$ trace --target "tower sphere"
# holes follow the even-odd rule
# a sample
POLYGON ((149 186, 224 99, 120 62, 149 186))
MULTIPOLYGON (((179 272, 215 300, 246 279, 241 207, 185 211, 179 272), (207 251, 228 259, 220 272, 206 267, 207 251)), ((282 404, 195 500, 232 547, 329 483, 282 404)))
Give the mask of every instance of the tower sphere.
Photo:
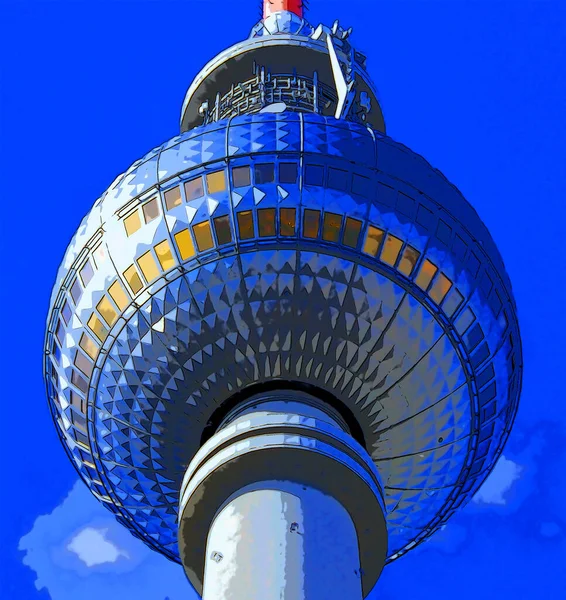
POLYGON ((387 561, 392 561, 428 537, 475 493, 499 457, 516 413, 522 373, 521 343, 511 286, 497 247, 474 209, 445 177, 418 155, 385 134, 380 107, 363 108, 373 90, 362 58, 346 63, 354 54, 342 28, 300 27, 295 13, 279 19, 295 32, 264 32, 260 23, 241 47, 240 71, 245 61, 304 50, 309 73, 274 71, 256 61, 256 70, 222 88, 223 78, 215 75, 234 58, 220 55, 191 85, 182 113, 182 133, 137 161, 97 200, 72 239, 56 277, 48 317, 44 368, 51 411, 60 437, 79 474, 92 492, 136 537, 174 561, 179 561, 178 532, 179 495, 187 466, 233 408, 254 394, 280 388, 318 397, 371 458, 381 480, 388 537, 387 561), (356 72, 358 103, 346 101, 339 117, 340 84, 329 84, 333 57, 356 72), (208 97, 216 84, 229 99, 208 97), (294 105, 284 89, 296 90, 294 105), (250 108, 233 108, 247 98, 250 108), (325 59, 330 65, 313 72, 325 59))

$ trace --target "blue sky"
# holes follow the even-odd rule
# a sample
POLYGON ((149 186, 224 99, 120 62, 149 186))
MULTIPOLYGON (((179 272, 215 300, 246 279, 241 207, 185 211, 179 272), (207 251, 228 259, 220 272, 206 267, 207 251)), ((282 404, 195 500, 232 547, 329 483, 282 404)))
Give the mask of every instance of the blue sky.
MULTIPOLYGON (((224 15, 218 10, 219 1, 121 1, 111 2, 6 0, 1 6, 2 46, 0 152, 2 215, 0 221, 4 279, 2 290, 2 434, 0 440, 3 529, 0 551, 0 598, 8 600, 116 600, 128 597, 150 600, 193 598, 180 568, 147 549, 116 524, 79 482, 59 443, 47 409, 41 371, 42 341, 51 285, 66 246, 84 214, 115 177, 146 152, 176 134, 183 94, 198 69, 219 50, 247 35, 259 14, 258 0, 240 0, 224 15)), ((519 414, 504 456, 476 498, 436 536, 384 570, 375 599, 415 598, 556 599, 566 598, 566 477, 566 425, 563 377, 566 290, 564 256, 566 129, 566 3, 549 1, 334 1, 310 0, 309 19, 330 24, 337 18, 354 29, 353 43, 368 55, 369 70, 380 91, 389 134, 426 157, 462 190, 488 225, 506 263, 518 305, 524 347, 525 377, 519 414)))

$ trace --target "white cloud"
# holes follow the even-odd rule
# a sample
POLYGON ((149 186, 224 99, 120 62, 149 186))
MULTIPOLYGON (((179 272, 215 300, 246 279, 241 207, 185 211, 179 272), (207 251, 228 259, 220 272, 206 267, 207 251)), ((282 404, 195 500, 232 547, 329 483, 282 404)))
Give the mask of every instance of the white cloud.
POLYGON ((50 513, 37 518, 31 531, 20 540, 19 549, 25 553, 23 563, 31 568, 37 575, 35 584, 37 589, 47 589, 51 600, 100 600, 121 600, 126 597, 141 600, 197 600, 198 596, 192 589, 181 567, 153 551, 131 535, 90 493, 84 484, 78 481, 65 500, 50 513))
POLYGON ((506 500, 505 495, 511 488, 514 482, 520 478, 523 468, 519 465, 511 460, 507 459, 502 455, 493 470, 478 492, 474 495, 473 502, 478 503, 500 505, 506 505, 506 500))
POLYGON ((79 532, 71 541, 67 546, 67 549, 73 552, 89 567, 107 563, 114 563, 121 557, 129 558, 128 553, 121 549, 105 538, 109 528, 103 529, 95 529, 91 527, 87 527, 79 532))

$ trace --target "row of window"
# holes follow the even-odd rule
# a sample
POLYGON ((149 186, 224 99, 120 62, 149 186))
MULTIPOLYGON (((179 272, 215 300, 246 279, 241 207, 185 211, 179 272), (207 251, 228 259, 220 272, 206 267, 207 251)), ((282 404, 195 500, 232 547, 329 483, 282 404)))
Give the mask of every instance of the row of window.
MULTIPOLYGON (((395 236, 369 223, 362 240, 362 221, 338 214, 311 209, 304 209, 301 226, 303 238, 339 243, 353 249, 360 247, 362 252, 378 259, 414 281, 450 318, 464 301, 462 294, 453 286, 453 282, 428 259, 424 258, 417 269, 422 253, 395 236)), ((120 314, 129 304, 131 297, 119 281, 115 281, 96 306, 87 323, 89 333, 83 332, 75 355, 71 383, 85 398, 88 390, 88 380, 91 376, 99 349, 120 314)), ((236 212, 237 236, 242 240, 276 236, 289 237, 297 235, 297 209, 281 207, 236 212)), ((182 261, 188 260, 198 252, 210 250, 217 246, 232 243, 233 237, 230 216, 224 215, 194 225, 173 235, 177 251, 182 261)), ((147 251, 123 272, 123 276, 133 296, 137 295, 143 288, 176 264, 169 240, 164 240, 147 251)), ((71 310, 67 300, 61 311, 61 317, 56 328, 53 352, 56 361, 60 362, 65 326, 70 322, 71 310)), ((82 278, 83 267, 69 292, 74 302, 78 301, 72 291, 79 278, 85 286, 89 277, 82 278)), ((71 403, 77 410, 84 401, 81 395, 77 400, 71 403)), ((460 323, 458 329, 465 331, 464 323, 460 323)))
MULTIPOLYGON (((426 258, 421 262, 418 272, 414 273, 422 255, 416 248, 404 244, 403 240, 373 225, 368 225, 361 249, 365 253, 396 269, 408 278, 414 277, 415 282, 437 305, 441 305, 450 318, 464 301, 462 294, 453 287, 453 282, 432 262, 426 258)), ((256 211, 247 210, 236 213, 238 239, 243 241, 266 237, 292 237, 297 235, 297 208, 261 208, 256 211)), ((354 249, 359 246, 363 223, 359 220, 339 214, 304 208, 301 226, 302 236, 307 239, 321 239, 327 242, 335 242, 354 249)), ((183 262, 198 253, 234 242, 230 218, 227 214, 191 226, 192 234, 187 228, 173 236, 180 256, 183 262)), ((124 272, 124 277, 134 295, 144 287, 144 283, 149 283, 174 264, 169 242, 163 241, 141 257, 124 272)))
MULTIPOLYGON (((231 169, 232 179, 232 187, 235 189, 278 182, 284 184, 297 184, 299 175, 299 165, 295 162, 282 162, 277 164, 271 163, 257 163, 253 165, 236 166, 231 169)), ((165 209, 169 211, 183 203, 183 198, 187 202, 203 197, 205 193, 209 195, 224 192, 227 188, 226 174, 224 170, 220 170, 203 175, 199 175, 185 182, 182 187, 178 185, 164 192, 165 209)), ((367 195, 370 179, 341 169, 329 167, 326 181, 327 187, 341 191, 349 191, 351 182, 352 191, 358 194, 367 195)), ((158 198, 154 197, 146 202, 124 218, 124 227, 128 237, 137 232, 142 226, 142 221, 146 224, 157 218, 160 213, 158 198)), ((320 186, 324 185, 325 167, 320 165, 305 165, 305 185, 320 186)))

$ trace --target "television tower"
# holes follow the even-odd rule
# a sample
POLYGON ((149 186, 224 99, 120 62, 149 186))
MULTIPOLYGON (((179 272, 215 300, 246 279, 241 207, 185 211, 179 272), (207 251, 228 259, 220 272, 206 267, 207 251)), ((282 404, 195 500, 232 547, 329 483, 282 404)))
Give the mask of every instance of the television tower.
POLYGON ((521 345, 514 300, 503 262, 486 227, 460 192, 422 158, 387 136, 377 93, 366 69, 366 57, 351 45, 351 29, 308 23, 300 0, 264 0, 262 18, 246 40, 220 53, 203 68, 188 89, 182 108, 181 134, 147 154, 114 181, 83 220, 63 259, 52 295, 47 326, 44 368, 51 411, 66 450, 89 489, 135 536, 183 567, 194 589, 206 599, 329 600, 366 598, 385 566, 427 538, 476 492, 500 455, 517 411, 522 371, 521 345))

